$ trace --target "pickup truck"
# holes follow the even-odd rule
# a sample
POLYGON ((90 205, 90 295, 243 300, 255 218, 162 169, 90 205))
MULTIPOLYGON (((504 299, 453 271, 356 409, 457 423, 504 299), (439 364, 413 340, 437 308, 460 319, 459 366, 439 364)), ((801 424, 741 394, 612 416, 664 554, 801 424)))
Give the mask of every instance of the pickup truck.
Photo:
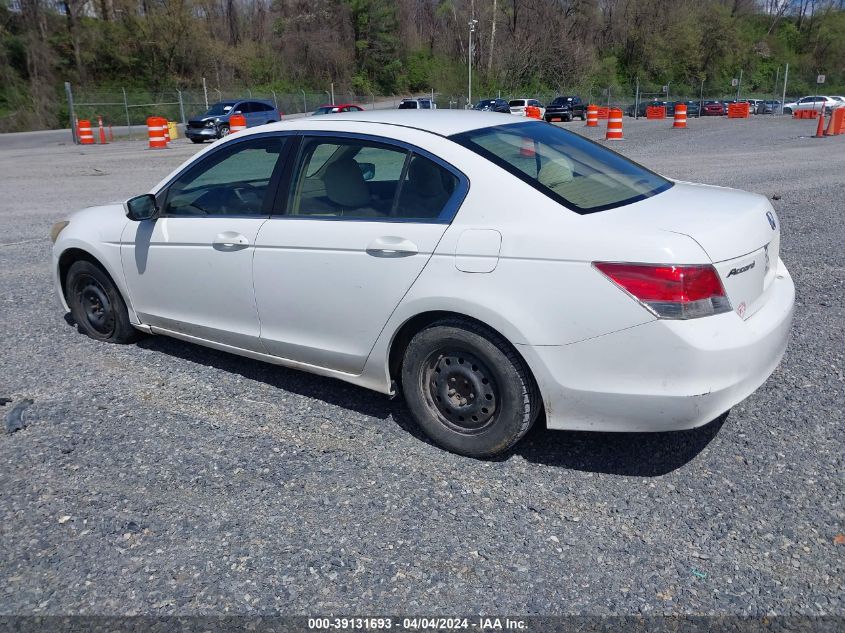
POLYGON ((575 117, 579 117, 582 121, 586 119, 586 106, 578 96, 559 96, 554 99, 546 108, 544 117, 547 122, 560 121, 568 122, 573 120, 575 117))

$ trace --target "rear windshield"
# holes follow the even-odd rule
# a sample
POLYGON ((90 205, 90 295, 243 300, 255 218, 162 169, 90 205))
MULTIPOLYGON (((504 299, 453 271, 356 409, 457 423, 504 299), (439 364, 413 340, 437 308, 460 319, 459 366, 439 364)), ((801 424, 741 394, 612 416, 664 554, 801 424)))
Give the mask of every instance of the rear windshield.
POLYGON ((509 106, 516 107, 524 106, 525 104, 525 100, 519 99, 517 100, 512 100, 509 102, 509 106))
POLYGON ((673 186, 671 182, 618 154, 569 131, 540 122, 527 122, 484 128, 455 135, 451 139, 493 162, 553 199, 576 212, 586 214, 614 208, 659 194, 673 186))

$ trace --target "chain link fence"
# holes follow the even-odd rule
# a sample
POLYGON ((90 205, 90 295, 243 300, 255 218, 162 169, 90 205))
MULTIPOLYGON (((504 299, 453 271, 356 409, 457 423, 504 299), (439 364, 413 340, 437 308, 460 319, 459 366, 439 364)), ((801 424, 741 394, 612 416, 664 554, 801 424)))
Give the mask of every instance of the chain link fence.
MULTIPOLYGON (((151 116, 160 116, 184 124, 190 119, 202 114, 218 101, 242 99, 260 99, 272 103, 283 116, 302 116, 327 103, 353 103, 365 109, 396 108, 403 97, 398 95, 359 94, 333 91, 288 93, 247 89, 241 90, 221 90, 216 88, 151 91, 133 89, 107 90, 78 89, 66 83, 69 117, 76 120, 90 119, 96 126, 98 117, 102 117, 105 126, 126 127, 129 138, 146 138, 146 119, 151 116)), ((736 93, 728 87, 725 91, 701 90, 701 86, 656 86, 642 85, 637 88, 584 86, 571 89, 563 87, 556 91, 514 92, 501 90, 473 92, 473 103, 469 103, 466 94, 426 94, 432 97, 438 109, 467 109, 482 99, 501 98, 508 101, 520 98, 537 99, 543 105, 549 104, 558 96, 579 95, 585 103, 621 108, 635 113, 634 105, 655 101, 683 101, 730 100, 736 98, 736 93)), ((781 100, 781 95, 765 94, 745 95, 741 97, 781 100)))
POLYGON ((127 126, 129 137, 134 136, 139 138, 146 135, 146 119, 151 116, 159 116, 185 124, 190 119, 201 115, 217 102, 227 100, 258 99, 272 103, 283 116, 300 115, 311 112, 320 106, 331 103, 353 103, 365 109, 397 107, 402 97, 393 95, 358 94, 332 91, 287 93, 268 91, 207 89, 150 91, 121 89, 108 91, 81 89, 66 84, 66 93, 70 118, 77 120, 90 120, 96 124, 98 117, 102 117, 105 126, 127 126))

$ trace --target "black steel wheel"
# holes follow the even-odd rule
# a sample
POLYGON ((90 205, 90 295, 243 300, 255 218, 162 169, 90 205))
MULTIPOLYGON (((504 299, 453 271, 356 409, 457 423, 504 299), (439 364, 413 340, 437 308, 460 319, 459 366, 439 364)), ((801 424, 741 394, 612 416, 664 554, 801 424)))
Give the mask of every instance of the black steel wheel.
POLYGON ((539 414, 541 403, 533 378, 524 362, 513 347, 497 333, 473 321, 455 318, 436 322, 417 333, 411 340, 404 354, 402 366, 402 389, 412 414, 421 428, 434 442, 450 451, 473 457, 489 457, 506 451, 522 438, 539 414))
POLYGON ((127 343, 136 341, 140 336, 140 332, 131 325, 126 305, 110 276, 99 266, 90 261, 82 260, 73 263, 68 270, 65 285, 66 299, 79 331, 97 340, 116 343, 127 343))
POLYGON ((427 403, 434 414, 438 416, 442 423, 456 432, 471 435, 481 432, 495 422, 499 390, 492 373, 483 362, 467 351, 453 349, 449 351, 434 351, 426 361, 422 379, 428 386, 427 403))

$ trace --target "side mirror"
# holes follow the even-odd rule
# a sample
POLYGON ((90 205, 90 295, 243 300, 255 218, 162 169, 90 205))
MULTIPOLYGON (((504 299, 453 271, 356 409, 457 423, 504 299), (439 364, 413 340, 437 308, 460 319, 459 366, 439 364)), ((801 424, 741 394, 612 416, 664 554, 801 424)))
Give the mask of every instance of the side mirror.
POLYGON ((127 217, 133 221, 143 221, 153 219, 157 216, 158 210, 155 197, 151 194, 144 194, 130 199, 125 204, 125 209, 127 217))
POLYGON ((375 163, 364 163, 359 163, 363 178, 366 181, 372 180, 375 176, 375 163))

